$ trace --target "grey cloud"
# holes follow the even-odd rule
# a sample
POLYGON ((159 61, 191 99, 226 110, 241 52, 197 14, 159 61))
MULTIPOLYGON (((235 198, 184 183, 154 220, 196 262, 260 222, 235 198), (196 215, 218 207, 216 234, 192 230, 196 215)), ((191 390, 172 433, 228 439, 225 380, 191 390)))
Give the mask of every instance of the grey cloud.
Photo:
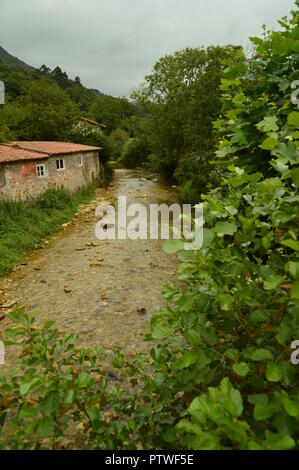
POLYGON ((212 44, 246 44, 248 36, 261 33, 261 26, 264 22, 271 28, 276 27, 276 20, 289 13, 294 4, 294 0, 217 0, 47 0, 0 0, 0 44, 10 52, 33 66, 38 67, 44 63, 52 68, 59 64, 71 77, 79 75, 86 86, 99 88, 101 91, 115 95, 128 95, 151 69, 155 61, 164 55, 189 46, 194 47, 212 44))

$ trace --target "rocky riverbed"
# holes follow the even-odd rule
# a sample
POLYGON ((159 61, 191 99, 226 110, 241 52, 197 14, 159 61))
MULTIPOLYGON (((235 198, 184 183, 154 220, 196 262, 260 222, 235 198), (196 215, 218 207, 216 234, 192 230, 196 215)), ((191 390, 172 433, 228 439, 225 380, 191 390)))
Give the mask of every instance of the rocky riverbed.
MULTIPOLYGON (((148 347, 143 338, 149 327, 151 315, 165 303, 161 294, 164 283, 175 281, 177 262, 175 256, 166 255, 163 251, 164 240, 97 240, 94 227, 98 221, 95 214, 99 204, 110 203, 116 205, 117 196, 126 196, 128 204, 139 202, 147 206, 151 203, 174 203, 177 199, 177 193, 175 189, 157 182, 155 177, 140 170, 116 170, 114 180, 108 188, 98 190, 95 198, 88 206, 82 207, 72 222, 64 225, 63 231, 43 243, 39 249, 25 257, 21 266, 17 267, 10 276, 0 279, 0 333, 8 324, 7 313, 17 306, 26 306, 27 310, 37 312, 37 324, 54 319, 59 329, 79 334, 82 345, 98 345, 107 350, 119 348, 131 356, 139 352, 145 352, 148 347)), ((6 367, 14 367, 19 359, 9 350, 6 356, 6 367)))

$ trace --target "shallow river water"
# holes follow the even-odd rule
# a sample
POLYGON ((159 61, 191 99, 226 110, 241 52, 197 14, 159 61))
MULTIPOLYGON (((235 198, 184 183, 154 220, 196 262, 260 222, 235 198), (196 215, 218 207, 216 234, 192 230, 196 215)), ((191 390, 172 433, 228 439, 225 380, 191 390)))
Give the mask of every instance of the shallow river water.
MULTIPOLYGON (((26 256, 22 264, 9 276, 0 280, 0 290, 4 302, 11 301, 32 311, 38 312, 37 323, 42 323, 47 320, 54 320, 59 329, 79 334, 83 345, 98 345, 106 349, 120 348, 128 354, 147 351, 148 346, 143 340, 145 334, 148 330, 151 317, 164 303, 161 293, 164 284, 175 280, 177 262, 176 257, 165 254, 163 248, 164 240, 116 240, 102 241, 96 239, 95 226, 98 221, 95 215, 97 205, 106 201, 116 205, 116 197, 126 195, 128 204, 138 202, 147 206, 151 203, 171 203, 177 201, 177 193, 175 189, 157 182, 153 176, 138 170, 116 170, 114 179, 110 187, 98 190, 95 200, 87 207, 83 207, 73 222, 60 233, 45 242, 42 248, 26 256)), ((9 367, 16 365, 17 358, 8 352, 5 365, 9 367)), ((8 322, 5 318, 0 321, 0 334, 8 322)), ((7 313, 7 309, 0 309, 0 313, 7 313)))

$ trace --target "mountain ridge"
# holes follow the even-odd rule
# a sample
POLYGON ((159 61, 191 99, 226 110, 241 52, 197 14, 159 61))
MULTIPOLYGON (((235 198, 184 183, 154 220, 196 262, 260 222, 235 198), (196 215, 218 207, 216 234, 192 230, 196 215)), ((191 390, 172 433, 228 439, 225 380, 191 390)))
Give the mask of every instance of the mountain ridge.
POLYGON ((0 46, 0 60, 5 64, 15 68, 20 68, 28 72, 33 72, 37 70, 33 67, 24 62, 23 61, 7 52, 4 48, 0 46))
MULTIPOLYGON (((19 68, 27 72, 31 73, 36 72, 40 70, 44 67, 47 69, 47 67, 43 65, 40 69, 37 69, 26 63, 20 59, 14 56, 8 52, 0 45, 0 63, 2 62, 4 64, 14 68, 19 68)), ((97 96, 102 96, 106 94, 96 88, 88 88, 83 85, 83 87, 95 94, 97 96)), ((75 81, 67 77, 68 81, 73 83, 75 81)), ((51 72, 50 68, 48 71, 51 72)))

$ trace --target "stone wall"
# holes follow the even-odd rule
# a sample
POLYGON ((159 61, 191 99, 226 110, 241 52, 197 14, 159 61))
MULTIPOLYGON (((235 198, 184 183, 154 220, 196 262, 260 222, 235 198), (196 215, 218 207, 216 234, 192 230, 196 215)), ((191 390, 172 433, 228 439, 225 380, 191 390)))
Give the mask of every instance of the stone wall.
POLYGON ((81 153, 69 155, 54 156, 43 160, 33 160, 25 162, 17 162, 6 164, 0 164, 0 197, 8 199, 21 200, 34 197, 44 192, 50 187, 60 187, 62 186, 71 191, 75 191, 81 187, 86 186, 99 177, 100 173, 100 165, 98 152, 91 152, 87 153, 81 153), (44 165, 45 169, 45 176, 37 177, 37 165, 44 165), (56 161, 60 159, 64 160, 65 169, 61 170, 57 170, 56 161), (80 166, 80 160, 82 157, 82 166, 80 166))

